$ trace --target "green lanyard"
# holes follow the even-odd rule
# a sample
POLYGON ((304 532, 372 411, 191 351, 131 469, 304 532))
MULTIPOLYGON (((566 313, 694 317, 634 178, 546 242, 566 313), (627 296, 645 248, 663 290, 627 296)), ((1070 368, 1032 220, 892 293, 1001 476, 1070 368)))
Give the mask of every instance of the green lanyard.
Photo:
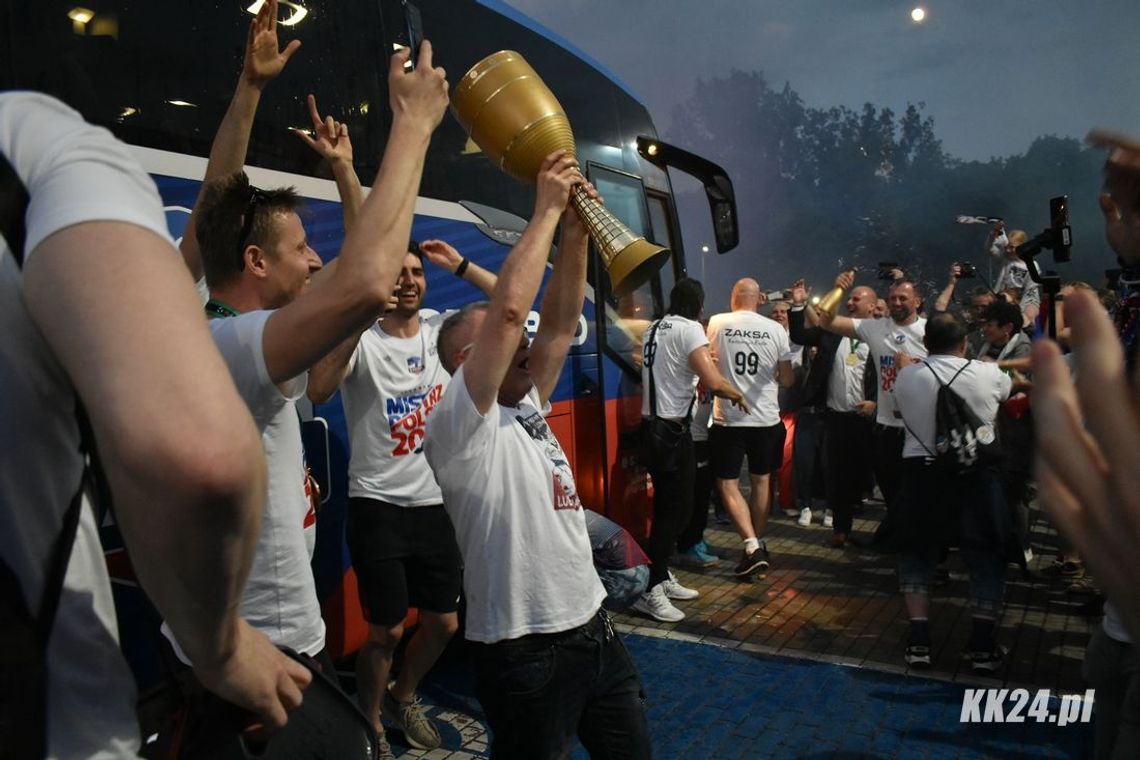
POLYGON ((222 302, 211 298, 207 302, 204 307, 209 319, 235 317, 241 315, 237 310, 222 302))
POLYGON ((851 338, 849 343, 850 347, 849 354, 857 354, 858 348, 860 344, 859 339, 851 338))

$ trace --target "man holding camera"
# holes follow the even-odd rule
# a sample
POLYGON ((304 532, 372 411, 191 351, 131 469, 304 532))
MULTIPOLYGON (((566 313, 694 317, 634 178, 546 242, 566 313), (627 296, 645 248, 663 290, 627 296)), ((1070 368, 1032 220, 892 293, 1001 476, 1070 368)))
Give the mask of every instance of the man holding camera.
MULTIPOLYGON (((875 476, 887 506, 887 513, 875 534, 872 546, 885 551, 894 550, 897 491, 901 472, 904 432, 902 421, 895 408, 892 392, 898 372, 904 362, 926 356, 927 351, 923 342, 926 320, 917 315, 917 300, 914 284, 905 278, 892 280, 888 290, 889 319, 853 319, 845 316, 820 314, 820 324, 824 329, 848 338, 866 342, 878 373, 879 382, 873 457, 875 476)), ((836 287, 847 289, 854 284, 854 271, 841 273, 836 280, 836 287)))
POLYGON ((1004 221, 999 221, 994 224, 987 239, 986 248, 987 252, 992 258, 1001 262, 1002 266, 992 288, 995 293, 1001 293, 1007 289, 1014 288, 1020 293, 1019 307, 1022 313, 1024 325, 1031 325, 1040 311, 1040 286, 1031 279, 1027 264, 1018 256, 1018 247, 1027 241, 1027 234, 1019 229, 1006 232, 1004 221))

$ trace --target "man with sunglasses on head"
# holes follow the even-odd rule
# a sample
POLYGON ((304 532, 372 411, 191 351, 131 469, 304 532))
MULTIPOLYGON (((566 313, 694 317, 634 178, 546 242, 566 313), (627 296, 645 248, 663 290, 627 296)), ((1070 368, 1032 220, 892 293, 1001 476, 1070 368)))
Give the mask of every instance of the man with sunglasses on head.
POLYGON ((438 360, 437 337, 445 315, 421 310, 427 289, 424 259, 489 294, 496 276, 468 260, 442 239, 412 243, 404 257, 391 310, 361 333, 354 334, 311 370, 307 394, 314 403, 325 402, 340 388, 350 440, 347 539, 362 608, 369 625, 368 638, 356 659, 358 703, 382 735, 381 709, 415 749, 435 749, 442 740, 414 694, 421 678, 430 670, 457 629, 462 559, 439 487, 423 453, 426 423, 451 379, 438 360), (396 680, 389 689, 389 676, 396 648, 402 640, 409 605, 419 609, 419 621, 396 680))
POLYGON ((467 599, 466 637, 476 644, 476 693, 492 728, 494 757, 555 758, 567 756, 576 733, 592 757, 646 758, 650 749, 637 670, 601 607, 606 594, 595 571, 585 518, 567 456, 544 418, 582 313, 587 263, 587 231, 567 200, 574 186, 585 182, 574 160, 560 151, 547 156, 539 173, 534 216, 502 266, 489 303, 473 304, 450 316, 441 327, 438 345, 440 361, 454 377, 429 420, 424 450, 441 489, 465 562, 464 586, 467 599), (541 304, 540 325, 531 345, 524 327, 541 284, 554 232, 560 225, 561 239, 541 304))
MULTIPOLYGON (((346 207, 346 237, 338 257, 324 271, 298 216, 299 199, 291 189, 261 190, 251 186, 244 172, 222 172, 243 161, 251 122, 250 105, 237 95, 213 145, 207 177, 221 176, 207 185, 194 211, 194 234, 183 239, 183 252, 192 270, 199 263, 211 297, 206 307, 211 333, 260 431, 269 470, 268 498, 259 542, 240 612, 275 643, 324 660, 325 631, 309 562, 315 538, 315 516, 311 510, 295 401, 305 392, 308 369, 348 337, 358 334, 379 317, 391 296, 409 239, 414 205, 428 143, 448 104, 444 70, 432 67, 432 48, 424 41, 415 71, 404 73, 407 50, 392 55, 388 79, 393 121, 373 193, 359 205, 359 189, 352 168, 348 130, 331 119, 321 122, 311 101, 316 136, 308 141, 332 162, 346 207)), ((254 21, 239 93, 255 68, 251 51, 272 49, 281 68, 292 47, 278 54, 274 24, 276 3, 270 2, 254 21)))

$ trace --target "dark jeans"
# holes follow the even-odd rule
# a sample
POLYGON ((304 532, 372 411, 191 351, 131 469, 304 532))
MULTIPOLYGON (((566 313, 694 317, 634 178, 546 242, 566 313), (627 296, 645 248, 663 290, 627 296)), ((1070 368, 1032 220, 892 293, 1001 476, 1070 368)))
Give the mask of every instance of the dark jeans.
MULTIPOLYGON (((649 589, 665 580, 668 573, 668 561, 681 531, 689 521, 693 503, 694 471, 694 447, 686 421, 682 432, 675 438, 654 434, 651 428, 646 440, 649 472, 653 483, 653 519, 645 549, 650 561, 649 589)), ((653 425, 669 424, 658 419, 653 425)))
POLYGON ((825 495, 823 484, 824 421, 825 413, 822 408, 803 407, 798 411, 793 447, 793 485, 796 507, 800 509, 813 506, 814 500, 822 500, 825 495))
POLYGON ((873 538, 873 545, 884 550, 896 550, 898 544, 896 535, 898 516, 897 498, 899 489, 902 463, 902 453, 905 436, 905 429, 901 427, 897 428, 876 424, 873 437, 873 468, 875 477, 886 504, 886 513, 873 538))
POLYGON ((689 521, 680 532, 676 544, 678 551, 684 552, 703 540, 703 534, 707 526, 709 504, 714 498, 719 500, 719 495, 714 491, 712 472, 709 462, 709 452, 707 440, 693 442, 694 452, 694 477, 693 496, 689 521))
POLYGON ((1115 640, 1105 633, 1102 626, 1097 625, 1088 645, 1083 666, 1083 677, 1096 690, 1094 711, 1095 759, 1102 760, 1132 759, 1140 756, 1140 649, 1135 645, 1115 640))
POLYGON ((872 465, 871 451, 873 424, 871 419, 857 414, 829 411, 825 418, 825 470, 828 502, 833 511, 834 532, 847 534, 852 531, 854 506, 860 503, 865 486, 866 475, 872 465))
POLYGON ((650 758, 651 752, 639 675, 627 651, 601 611, 590 622, 578 628, 555 634, 534 634, 492 644, 476 644, 476 695, 486 714, 492 733, 491 752, 492 758, 568 758, 573 738, 576 734, 592 758, 650 758))

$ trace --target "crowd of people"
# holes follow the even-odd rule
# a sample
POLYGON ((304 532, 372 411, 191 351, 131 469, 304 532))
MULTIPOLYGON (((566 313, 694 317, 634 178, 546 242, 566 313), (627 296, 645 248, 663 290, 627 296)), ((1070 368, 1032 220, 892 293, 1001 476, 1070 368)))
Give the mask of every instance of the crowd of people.
MULTIPOLYGON (((185 236, 174 245, 153 183, 122 144, 47 95, 0 93, 3 253, 0 257, 0 423, 2 427, 0 597, 20 680, 4 679, 0 739, 31 757, 134 757, 140 751, 133 678, 122 655, 96 517, 112 507, 140 581, 162 616, 171 652, 204 688, 252 714, 266 736, 286 724, 317 670, 335 677, 311 568, 318 496, 304 459, 297 402, 342 393, 351 442, 347 539, 369 635, 356 661, 358 703, 377 737, 381 757, 393 757, 384 728, 397 727, 414 748, 438 748, 442 740, 415 692, 457 630, 461 594, 476 664, 476 691, 491 729, 495 757, 562 757, 576 735, 594 758, 651 756, 640 675, 607 613, 570 461, 544 418, 579 322, 586 285, 588 233, 568 201, 575 186, 598 197, 571 156, 549 154, 539 171, 533 216, 497 274, 481 268, 443 240, 408 241, 427 147, 448 106, 447 81, 425 40, 411 70, 406 50, 392 55, 388 77, 391 128, 372 190, 366 196, 354 171, 350 131, 307 99, 312 131, 297 134, 329 164, 344 207, 344 246, 327 266, 310 247, 296 192, 255 187, 242 169, 260 98, 301 44, 278 45, 276 1, 269 0, 253 20, 233 100, 219 128, 185 236), (481 289, 488 298, 443 316, 424 312, 425 261, 481 289), (558 244, 533 338, 525 329, 557 234, 558 244), (410 606, 421 613, 396 679, 390 676, 410 606)), ((969 568, 974 622, 968 649, 974 669, 993 673, 1005 657, 996 635, 1009 559, 1027 562, 1030 483, 1071 545, 1058 568, 1090 566, 1109 601, 1085 665, 1098 693, 1098 751, 1120 758, 1140 754, 1140 605, 1133 558, 1140 536, 1136 457, 1140 441, 1134 373, 1140 289, 1140 144, 1097 134, 1111 151, 1101 200, 1109 239, 1124 268, 1114 322, 1086 285, 1067 287, 1056 343, 1031 340, 1044 305, 1016 251, 1026 236, 995 227, 987 244, 1004 261, 999 279, 958 314, 952 304, 960 268, 926 315, 919 292, 901 271, 880 294, 843 271, 834 285, 846 294, 845 314, 813 306, 802 281, 771 305, 753 278, 735 283, 728 310, 703 321, 704 288, 686 277, 673 286, 666 314, 647 326, 641 344, 645 457, 654 486, 649 583, 633 608, 664 622, 685 618, 674 602, 697 597, 668 570, 672 552, 706 567, 715 562, 702 538, 710 499, 717 499, 742 542, 735 574, 743 579, 777 562, 764 541, 774 492, 805 528, 820 514, 836 551, 854 540, 854 512, 875 485, 888 509, 870 544, 898 556, 899 584, 912 625, 903 657, 914 667, 930 663, 929 586, 952 544, 969 568), (941 422, 946 405, 965 412, 966 428, 941 422), (747 459, 750 489, 746 499, 739 482, 747 459), (1030 446, 1034 427, 1051 431, 1030 446)))

